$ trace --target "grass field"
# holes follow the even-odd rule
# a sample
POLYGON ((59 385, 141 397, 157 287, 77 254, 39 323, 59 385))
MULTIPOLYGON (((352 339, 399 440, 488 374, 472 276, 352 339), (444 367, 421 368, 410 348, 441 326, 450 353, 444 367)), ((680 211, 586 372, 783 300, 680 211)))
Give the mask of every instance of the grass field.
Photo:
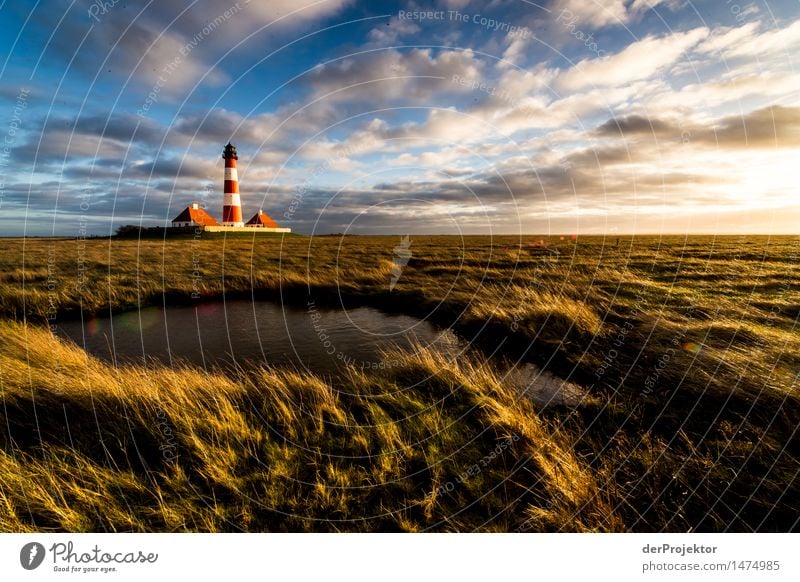
POLYGON ((124 240, 5 240, 0 262, 0 375, 4 422, 0 455, 0 526, 1 530, 318 531, 787 531, 796 529, 800 515, 799 446, 800 297, 799 237, 580 237, 411 237, 410 258, 390 291, 400 237, 331 237, 312 238, 124 240), (537 409, 498 372, 497 360, 469 359, 450 364, 437 353, 394 354, 405 366, 331 380, 279 370, 252 370, 228 376, 154 366, 113 368, 56 339, 42 323, 152 304, 191 302, 224 295, 290 302, 366 305, 431 319, 455 330, 478 348, 502 342, 504 358, 528 360, 588 388, 592 397, 575 409, 537 409))

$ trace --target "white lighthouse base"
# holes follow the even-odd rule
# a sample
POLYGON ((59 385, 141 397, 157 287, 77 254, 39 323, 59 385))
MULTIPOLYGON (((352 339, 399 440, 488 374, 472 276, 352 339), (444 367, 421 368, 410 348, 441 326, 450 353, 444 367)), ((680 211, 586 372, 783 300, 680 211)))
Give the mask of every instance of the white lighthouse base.
POLYGON ((203 231, 212 233, 217 232, 236 232, 259 233, 291 233, 291 228, 274 228, 260 227, 242 226, 243 223, 239 223, 241 226, 207 226, 203 227, 203 231))

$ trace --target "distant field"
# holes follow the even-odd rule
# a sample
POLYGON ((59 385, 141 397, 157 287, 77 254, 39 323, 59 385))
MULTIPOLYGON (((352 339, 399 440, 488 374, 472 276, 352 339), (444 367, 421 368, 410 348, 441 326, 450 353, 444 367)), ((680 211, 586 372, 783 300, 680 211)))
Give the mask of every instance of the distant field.
POLYGON ((148 240, 4 240, 0 264, 0 384, 5 405, 0 468, 0 530, 260 530, 723 531, 789 531, 797 528, 800 511, 799 460, 800 392, 800 237, 741 237, 436 237, 411 235, 405 244, 400 237, 314 237, 148 240), (428 318, 453 328, 479 348, 502 341, 504 358, 529 360, 588 388, 593 397, 575 410, 539 409, 516 396, 491 362, 448 363, 430 352, 410 357, 406 367, 329 382, 270 369, 237 377, 211 376, 189 369, 112 368, 57 340, 40 326, 43 322, 161 303, 190 303, 224 295, 374 307, 428 318), (466 469, 486 459, 496 445, 503 448, 480 473, 447 491, 466 469), (157 449, 166 425, 175 441, 178 459, 167 463, 157 449))

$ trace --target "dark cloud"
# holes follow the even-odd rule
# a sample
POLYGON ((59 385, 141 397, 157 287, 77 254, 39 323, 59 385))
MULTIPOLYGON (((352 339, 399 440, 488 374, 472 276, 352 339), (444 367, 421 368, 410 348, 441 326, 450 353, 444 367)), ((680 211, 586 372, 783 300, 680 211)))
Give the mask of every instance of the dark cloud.
POLYGON ((62 178, 71 179, 112 180, 120 177, 120 173, 121 168, 114 169, 109 167, 84 165, 71 165, 62 169, 61 174, 62 178))
POLYGON ((636 115, 631 115, 625 117, 613 118, 596 128, 594 133, 599 136, 608 136, 612 137, 621 136, 639 135, 643 134, 652 135, 662 135, 671 136, 680 135, 680 131, 672 124, 657 118, 647 117, 636 115))
MULTIPOLYGON (((32 12, 31 23, 48 42, 42 44, 42 58, 78 69, 91 78, 108 73, 150 88, 163 72, 164 65, 177 59, 179 66, 169 72, 161 93, 182 94, 205 75, 207 82, 218 83, 226 79, 217 63, 219 56, 231 48, 230 38, 241 39, 272 22, 270 39, 279 46, 284 40, 282 36, 289 33, 302 23, 319 19, 335 14, 346 4, 347 0, 271 0, 267 2, 237 2, 230 0, 198 0, 189 4, 170 2, 152 2, 144 6, 139 3, 53 0, 46 6, 32 12)), ((239 50, 245 52, 253 46, 242 46, 239 50)))
POLYGON ((104 158, 122 160, 129 149, 136 144, 125 143, 110 139, 103 139, 95 135, 76 134, 59 128, 49 128, 39 135, 29 134, 29 139, 12 149, 12 157, 15 161, 23 165, 35 162, 38 171, 60 169, 72 161, 100 156, 104 158))
POLYGON ((721 179, 717 176, 711 176, 697 173, 675 172, 667 172, 665 173, 654 173, 637 176, 636 183, 639 188, 657 188, 661 187, 670 188, 679 188, 691 185, 714 184, 718 184, 721 179))
POLYGON ((472 79, 482 77, 483 62, 470 50, 443 50, 436 52, 430 49, 414 48, 403 52, 391 49, 359 55, 314 68, 302 81, 312 87, 316 96, 327 95, 326 99, 339 102, 356 98, 359 103, 384 104, 400 100, 404 103, 429 103, 431 98, 468 91, 465 87, 452 81, 454 76, 472 79))
POLYGON ((800 107, 794 107, 772 106, 754 111, 742 116, 734 116, 726 117, 710 128, 701 129, 693 133, 691 141, 702 141, 723 148, 780 147, 795 147, 800 145, 800 107))
POLYGON ((69 163, 78 159, 89 158, 95 159, 95 164, 112 165, 120 164, 127 152, 136 151, 137 147, 155 148, 160 144, 166 130, 154 121, 127 114, 120 114, 106 117, 99 115, 89 115, 73 119, 62 117, 39 118, 31 122, 27 128, 27 139, 13 149, 13 158, 18 162, 27 163, 36 160, 37 166, 60 165, 66 167, 69 163), (98 156, 104 162, 97 162, 98 156))
POLYGON ((259 136, 265 125, 274 126, 269 120, 269 116, 256 116, 248 120, 239 114, 218 107, 203 115, 198 114, 179 117, 172 126, 175 131, 200 142, 207 142, 219 144, 224 144, 229 141, 253 143, 259 143, 259 136))
POLYGON ((209 169, 214 167, 214 162, 199 160, 187 157, 181 158, 166 156, 162 156, 157 159, 131 165, 125 170, 126 177, 149 179, 162 177, 207 179, 209 175, 209 169))
POLYGON ((79 117, 74 123, 74 131, 80 134, 101 136, 105 138, 113 139, 123 142, 129 142, 134 141, 143 145, 157 146, 162 140, 166 130, 152 120, 135 115, 122 113, 108 116, 94 115, 79 117))
POLYGON ((688 121, 684 123, 635 115, 610 119, 595 129, 591 135, 598 137, 619 137, 630 139, 653 137, 660 141, 683 140, 688 144, 701 145, 711 145, 721 148, 733 148, 794 147, 800 144, 800 108, 779 106, 776 105, 760 109, 738 116, 728 116, 704 125, 698 125, 688 121))
POLYGON ((629 164, 639 160, 647 155, 640 149, 620 145, 604 143, 597 147, 584 149, 568 155, 564 159, 564 163, 568 165, 581 168, 601 167, 623 164, 629 164))

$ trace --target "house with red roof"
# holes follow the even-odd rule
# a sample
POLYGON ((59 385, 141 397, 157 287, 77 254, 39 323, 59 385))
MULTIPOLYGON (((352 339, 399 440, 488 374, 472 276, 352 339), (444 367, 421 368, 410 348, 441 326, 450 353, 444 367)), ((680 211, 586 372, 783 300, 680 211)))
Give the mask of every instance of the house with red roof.
POLYGON ((199 207, 198 202, 193 202, 190 206, 186 207, 178 216, 171 221, 173 227, 186 227, 209 226, 219 226, 219 223, 203 209, 199 207))
POLYGON ((262 211, 264 210, 259 210, 250 220, 246 222, 245 226, 253 228, 280 228, 278 224, 267 214, 262 211))

